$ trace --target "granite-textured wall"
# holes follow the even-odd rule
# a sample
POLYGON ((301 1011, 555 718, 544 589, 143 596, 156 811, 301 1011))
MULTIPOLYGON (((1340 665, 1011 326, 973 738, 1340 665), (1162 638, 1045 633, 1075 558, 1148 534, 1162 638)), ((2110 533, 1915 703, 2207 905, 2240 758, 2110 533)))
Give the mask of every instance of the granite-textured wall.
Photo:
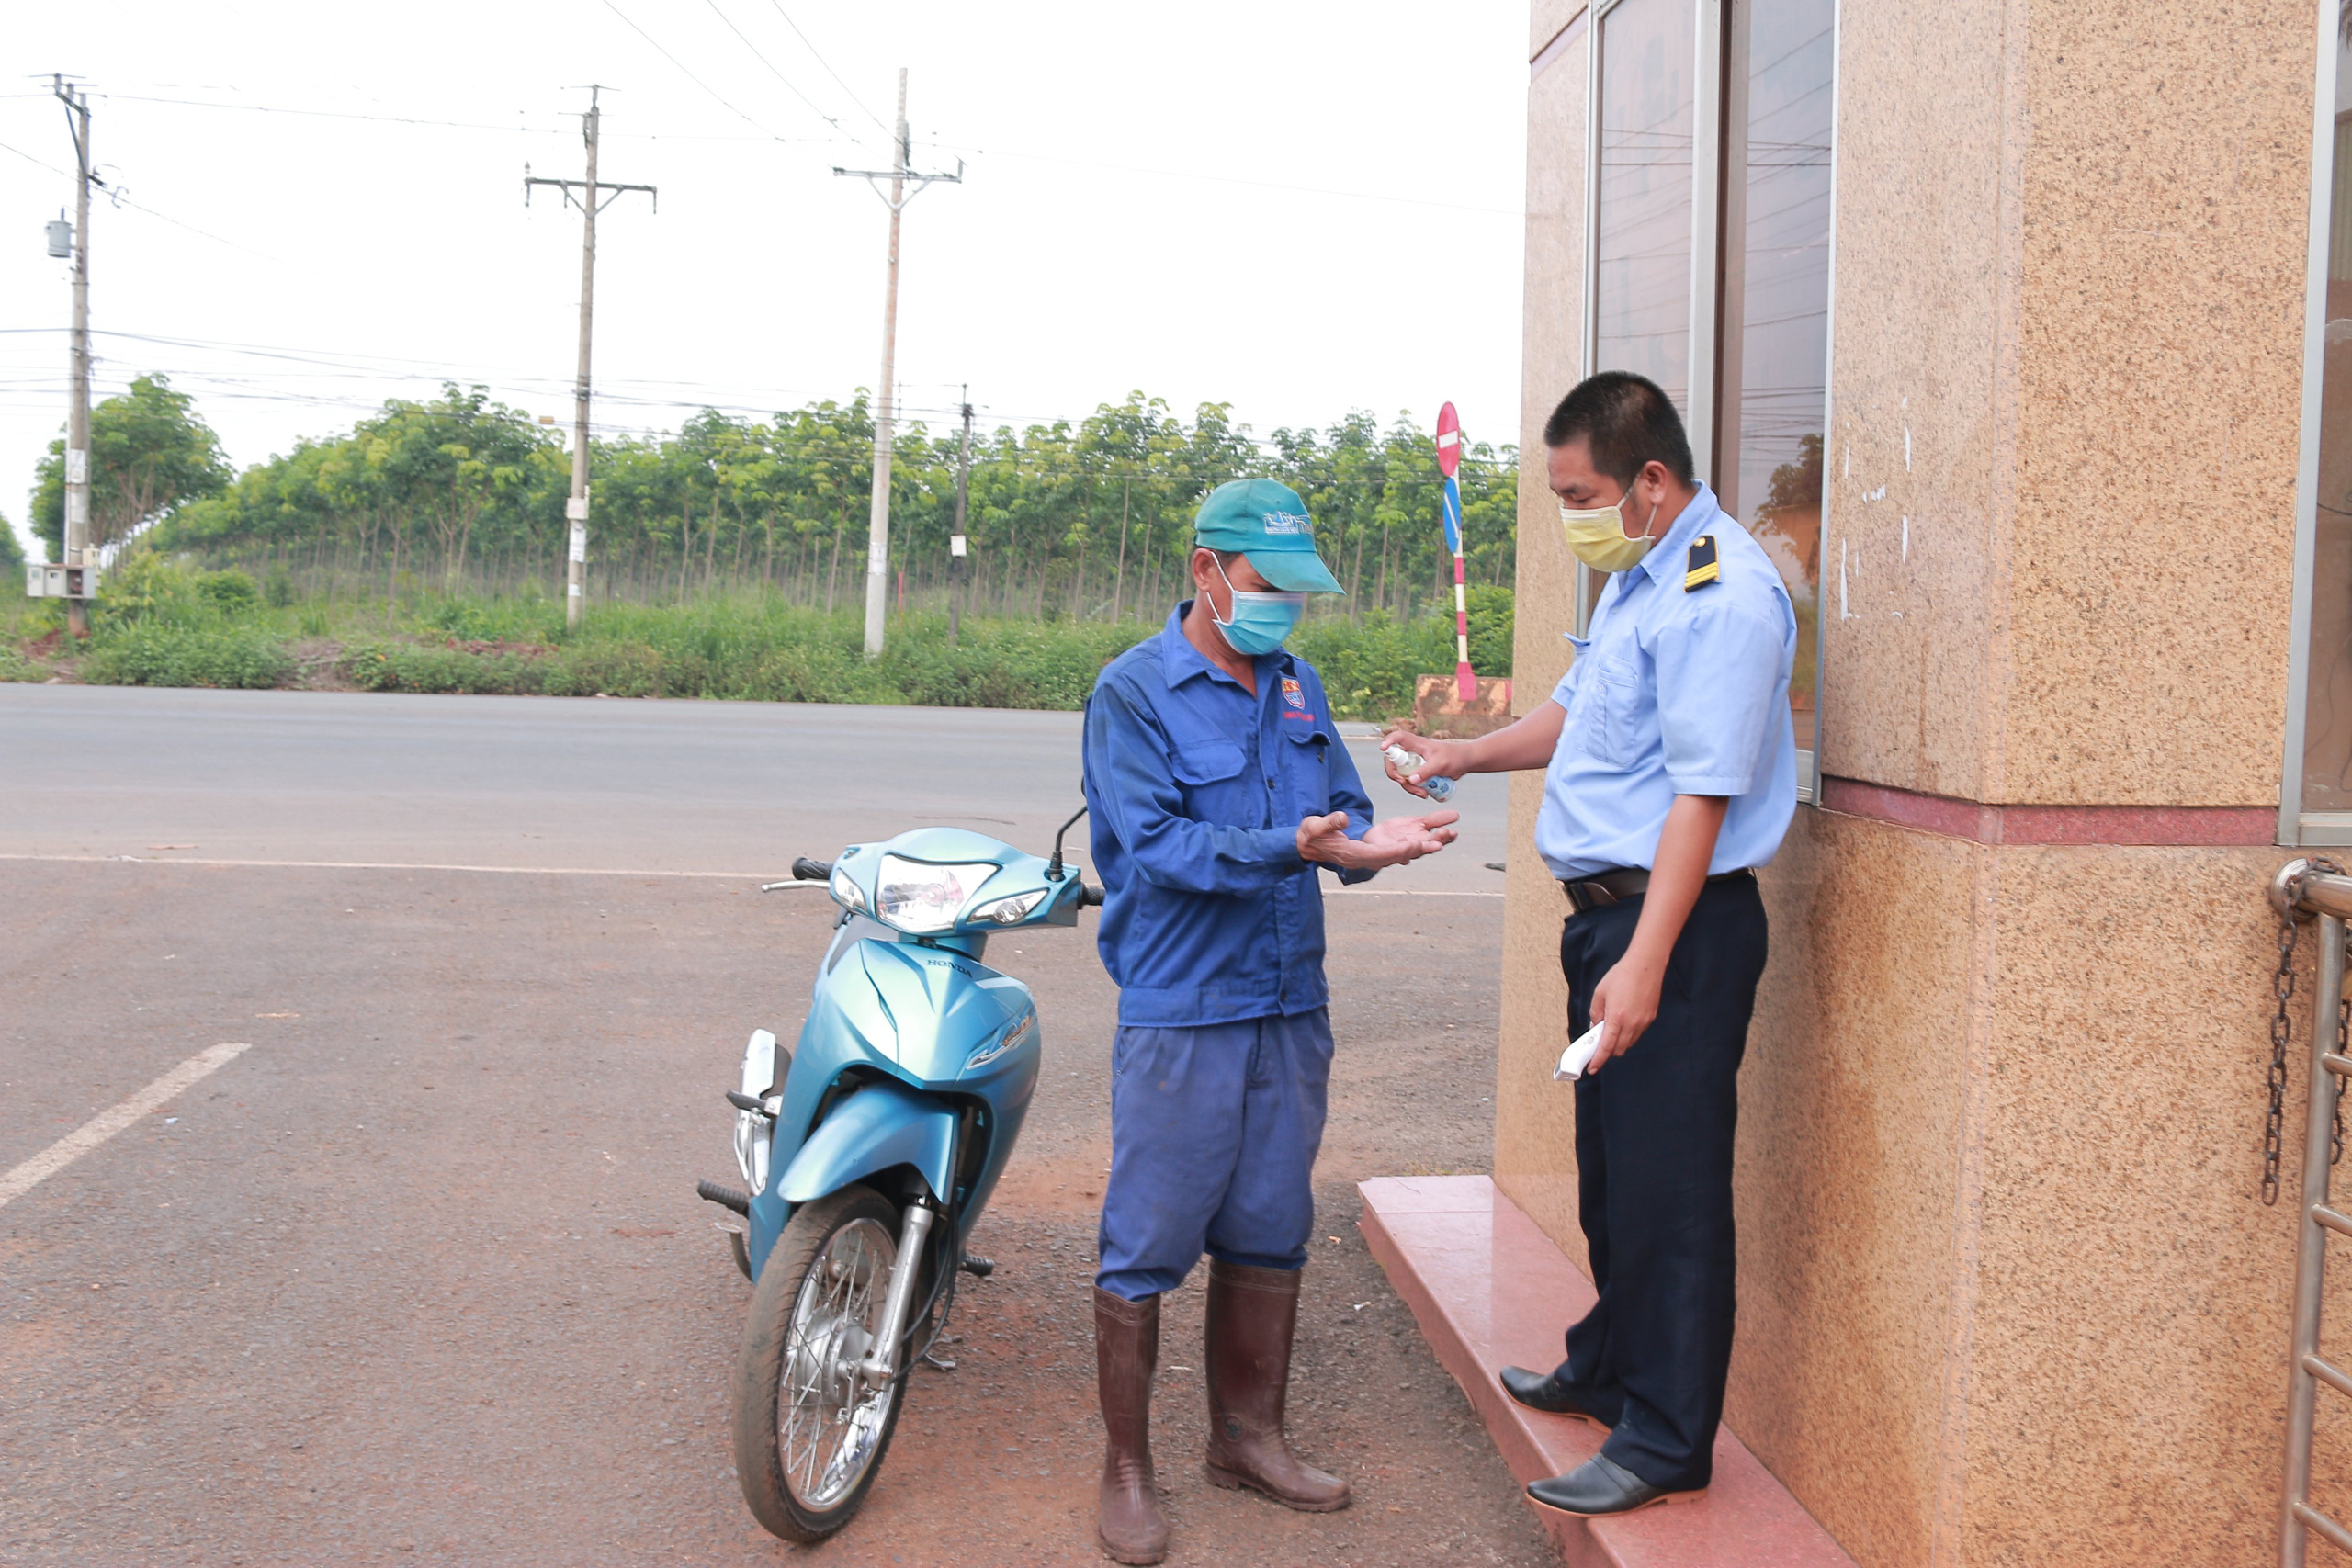
POLYGON ((2061 804, 2275 805, 2283 719, 2315 23, 2311 0, 2251 0, 2227 16, 2121 0, 1849 0, 1841 14, 1830 522, 1824 561, 1826 772, 1960 799, 2061 804))
POLYGON ((1963 842, 1802 807, 1780 857, 1763 876, 1773 945, 1741 1077, 1742 1121, 1736 1181, 1741 1247, 1739 1326, 1726 1420, 1865 1568, 1928 1563, 1951 1306, 1951 1254, 1971 1014, 1978 1003, 1978 850, 1963 842))
MULTIPOLYGON (((1586 62, 1581 33, 1531 80, 1527 179, 1526 255, 1513 696, 1521 714, 1546 700, 1569 664, 1576 563, 1566 547, 1544 472, 1540 430, 1551 409, 1581 375, 1586 62)), ((1557 961, 1563 897, 1532 847, 1542 776, 1524 773, 1510 781, 1510 845, 1508 856, 1495 1175, 1498 1184, 1579 1258, 1569 1090, 1549 1080, 1565 1029, 1566 997, 1557 961)), ((1557 39, 1577 8, 1556 0, 1537 0, 1530 48, 1536 56, 1557 39)))
MULTIPOLYGON (((1775 943, 1742 1078, 1740 1325, 1727 1420, 1864 1567, 2267 1562, 2274 1553, 2301 1077, 2289 1104, 2286 1195, 2275 1210, 2257 1201, 2272 928, 2260 891, 2282 850, 1987 844, 1804 807, 1765 884, 1775 943)), ((1824 773, 1989 806, 2271 807, 2282 746, 2314 36, 2312 0, 2246 0, 2222 16, 2108 0, 1844 0, 1841 16, 1829 525, 1822 562, 1824 773)), ((1517 690, 1523 711, 1564 668, 1572 583, 1543 482, 1536 425, 1577 372, 1583 108, 1580 46, 1532 82, 1517 690)), ((1577 1258, 1568 1100, 1547 1077, 1564 1032, 1555 953, 1562 904, 1531 850, 1539 780, 1514 780, 1496 1156, 1497 1181, 1577 1258)), ((2352 1513, 2352 1413, 2324 1403, 2321 1492, 2352 1513)), ((1576 6, 1538 0, 1530 48, 1549 43, 1576 6)), ((2340 1269, 2330 1320, 2352 1326, 2352 1268, 2340 1269)))
MULTIPOLYGON (((1991 846, 1808 808, 1765 880, 1775 944, 1742 1077, 1740 1325, 1726 1420, 1865 1568, 1944 1564, 2264 1564, 2273 1550, 2301 1109, 2300 1068, 2290 1091, 2284 1197, 2275 1210, 2258 1203, 2272 922, 2258 889, 2285 852, 2259 849, 1991 846)), ((2322 1495, 2352 1498, 2352 1444, 2323 1445, 2322 1495)), ((2340 1269, 2327 1306, 2332 1322, 2352 1325, 2352 1278, 2340 1269)), ((2310 995, 2307 942, 2298 994, 2310 995)))

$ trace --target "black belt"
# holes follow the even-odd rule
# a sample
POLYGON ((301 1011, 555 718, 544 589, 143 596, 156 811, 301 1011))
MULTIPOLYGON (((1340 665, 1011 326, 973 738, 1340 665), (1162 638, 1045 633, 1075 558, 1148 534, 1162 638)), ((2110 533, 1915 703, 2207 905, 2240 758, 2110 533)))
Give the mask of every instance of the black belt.
MULTIPOLYGON (((1590 877, 1562 881, 1561 885, 1575 912, 1578 914, 1635 897, 1647 891, 1651 872, 1638 868, 1619 868, 1600 873, 1590 877)), ((1745 868, 1706 877, 1708 885, 1741 879, 1753 879, 1753 870, 1745 868)))

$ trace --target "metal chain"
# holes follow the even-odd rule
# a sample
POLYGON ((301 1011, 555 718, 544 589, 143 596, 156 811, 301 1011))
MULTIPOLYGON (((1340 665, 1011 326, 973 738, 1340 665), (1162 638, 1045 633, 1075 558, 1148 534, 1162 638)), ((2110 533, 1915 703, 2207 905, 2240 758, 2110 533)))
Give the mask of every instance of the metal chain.
MULTIPOLYGON (((2261 1199, 2266 1207, 2277 1204, 2279 1189, 2279 1166, 2283 1139, 2283 1114, 2291 1027, 2289 1006, 2294 990, 2293 957, 2298 940, 2298 924, 2290 907, 2281 914, 2277 940, 2278 962, 2272 980, 2276 1005, 2270 1023, 2271 1047, 2261 1199)), ((2335 1050, 2338 1055, 2352 1055, 2352 986, 2340 998, 2335 1033, 2335 1050)), ((2331 1136, 2331 1166, 2342 1162, 2345 1137, 2342 1087, 2331 1073, 2327 1080, 2335 1091, 2331 1136)), ((2332 861, 2315 858, 2307 863, 2310 870, 2342 875, 2342 870, 2332 861)), ((2346 957, 2352 962, 2352 933, 2346 933, 2346 957)))
POLYGON ((2267 1206, 2276 1206, 2279 1189, 2279 1168, 2283 1134, 2284 1100, 2288 1070, 2288 1053, 2291 1032, 2289 1006, 2294 989, 2293 957, 2298 936, 2298 924, 2290 911, 2280 918, 2277 942, 2278 957, 2272 983, 2277 1004, 2270 1023, 2271 1055, 2268 1076, 2268 1101, 2265 1136, 2261 1201, 2267 1206))
MULTIPOLYGON (((2334 1095, 2330 1166, 2340 1164, 2343 1158, 2345 1136, 2344 1121, 2344 1097, 2342 1081, 2333 1072, 2326 1077, 2334 1095)), ((2352 986, 2347 986, 2340 996, 2335 1029, 2335 1051, 2339 1055, 2352 1055, 2352 1050, 2347 1050, 2347 1041, 2352 1039, 2352 986)), ((2352 931, 2347 931, 2346 957, 2352 960, 2352 931)))

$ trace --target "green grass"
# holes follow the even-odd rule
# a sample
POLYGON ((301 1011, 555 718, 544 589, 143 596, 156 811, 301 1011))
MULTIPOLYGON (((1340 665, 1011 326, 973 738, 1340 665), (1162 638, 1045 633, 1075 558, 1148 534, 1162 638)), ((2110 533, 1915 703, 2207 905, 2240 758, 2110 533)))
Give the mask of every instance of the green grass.
POLYGON ((146 624, 118 628, 93 639, 93 647, 82 659, 76 674, 84 683, 269 690, 288 683, 297 665, 284 640, 263 628, 231 625, 187 627, 146 624))
MULTIPOLYGON (((302 599, 274 580, 264 592, 241 572, 202 572, 145 552, 111 572, 94 612, 94 637, 80 651, 41 639, 63 619, 54 604, 0 600, 0 679, 68 678, 99 683, 252 687, 294 684, 324 673, 365 691, 628 696, 1057 709, 1080 708, 1104 663, 1159 629, 1156 624, 964 618, 958 647, 948 647, 944 616, 918 614, 893 617, 880 658, 864 657, 860 616, 799 608, 773 596, 741 594, 673 605, 613 604, 592 608, 577 630, 564 627, 560 602, 542 596, 302 599)), ((1385 718, 1410 711, 1415 675, 1453 667, 1451 616, 1408 621, 1374 614, 1352 623, 1337 615, 1309 619, 1290 644, 1320 669, 1335 712, 1341 717, 1385 718)), ((1509 593, 1479 590, 1483 657, 1510 648, 1509 593)))

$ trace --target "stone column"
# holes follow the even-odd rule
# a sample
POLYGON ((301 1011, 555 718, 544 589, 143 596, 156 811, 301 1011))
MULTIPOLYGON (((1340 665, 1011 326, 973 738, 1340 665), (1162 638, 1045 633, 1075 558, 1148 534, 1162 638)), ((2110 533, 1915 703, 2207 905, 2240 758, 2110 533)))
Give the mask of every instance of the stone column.
MULTIPOLYGON (((2290 1104, 2282 1202, 2258 1201, 2274 925, 2267 907, 2285 716, 2315 25, 2312 1, 2263 0, 2221 12, 2107 0, 1846 0, 1841 18, 1828 522, 1822 565, 1824 787, 1766 876, 1774 950, 1743 1076, 1740 1323, 1728 1423, 1866 1568, 1917 1564, 2267 1563, 2275 1551, 2300 1111, 2290 1104)), ((1516 789, 1496 1179, 1577 1256, 1568 1104, 1541 1076, 1561 1038, 1557 896, 1526 848, 1540 782, 1516 789)), ((1521 706, 1543 700, 1566 598, 1533 428, 1568 382, 1546 284, 1566 261, 1537 244, 1555 175, 1531 159, 1528 386, 1519 612, 1521 706)), ((1581 138, 1581 71, 1570 116, 1535 81, 1530 148, 1581 138)), ((2352 1510, 2351 1449, 2320 1482, 2352 1510)), ((2352 1292, 2335 1292, 2330 1315, 2352 1334, 2352 1292)))

